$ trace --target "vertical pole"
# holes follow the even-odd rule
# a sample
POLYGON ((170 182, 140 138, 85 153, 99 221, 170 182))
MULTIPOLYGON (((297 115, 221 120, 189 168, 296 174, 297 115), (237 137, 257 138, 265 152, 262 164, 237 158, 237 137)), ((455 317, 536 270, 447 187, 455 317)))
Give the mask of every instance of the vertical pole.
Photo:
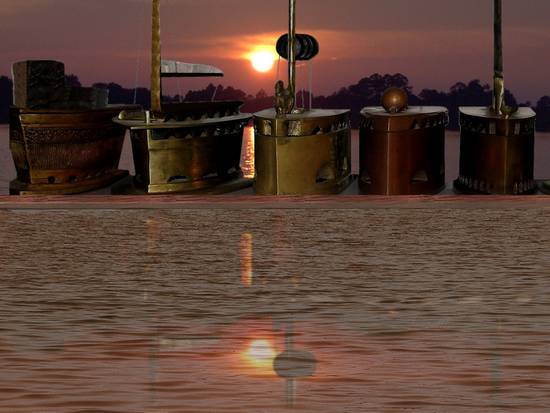
MULTIPOLYGON (((289 21, 288 62, 289 91, 290 91, 292 97, 295 98, 296 78, 296 66, 295 45, 296 23, 296 0, 289 0, 289 21)), ((292 100, 295 102, 295 99, 292 100)))
POLYGON ((502 0, 494 0, 494 66, 495 76, 502 77, 503 75, 503 51, 502 28, 502 0))
POLYGON ((161 61, 160 16, 160 0, 152 0, 152 41, 151 64, 151 111, 155 114, 161 114, 161 61))
POLYGON ((494 0, 494 68, 493 109, 496 115, 502 115, 504 107, 504 97, 505 91, 503 73, 503 52, 502 29, 502 0, 494 0))
POLYGON ((313 94, 312 96, 313 90, 313 68, 311 60, 309 62, 308 60, 309 76, 309 108, 310 112, 313 108, 312 106, 313 100, 313 94))

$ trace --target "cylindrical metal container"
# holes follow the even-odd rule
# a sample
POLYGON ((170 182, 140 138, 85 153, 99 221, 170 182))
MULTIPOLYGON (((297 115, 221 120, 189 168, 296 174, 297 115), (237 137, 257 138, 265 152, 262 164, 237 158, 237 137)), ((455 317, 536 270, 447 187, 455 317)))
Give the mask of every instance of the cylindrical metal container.
POLYGON ((442 107, 411 107, 399 113, 390 113, 381 107, 366 107, 361 112, 360 147, 360 172, 359 187, 361 192, 365 194, 390 195, 431 194, 439 192, 445 187, 445 128, 448 122, 448 110, 442 107))
POLYGON ((535 192, 537 187, 534 178, 534 164, 535 112, 529 108, 519 108, 518 111, 508 116, 499 116, 494 114, 489 107, 461 107, 460 112, 461 135, 460 150, 460 167, 459 178, 453 183, 458 191, 486 194, 523 194, 535 192))
POLYGON ((10 194, 16 195, 55 194, 74 194, 98 189, 109 185, 128 175, 128 171, 119 170, 118 166, 125 135, 125 129, 113 123, 111 119, 124 109, 134 109, 138 106, 124 106, 118 105, 100 109, 76 110, 10 108, 10 147, 18 177, 10 183, 10 194))
POLYGON ((351 135, 349 110, 325 110, 317 109, 305 112, 277 117, 274 109, 269 109, 254 114, 255 134, 255 162, 256 174, 255 189, 257 194, 272 195, 294 195, 333 194, 341 192, 352 182, 351 169, 351 135))
POLYGON ((131 185, 122 185, 112 189, 114 193, 141 194, 186 193, 224 193, 251 186, 253 182, 244 179, 240 165, 243 134, 244 129, 252 115, 240 113, 241 102, 229 101, 172 104, 163 105, 163 117, 148 123, 146 119, 133 120, 130 113, 128 118, 121 116, 114 121, 130 129, 130 133, 136 174, 131 185))

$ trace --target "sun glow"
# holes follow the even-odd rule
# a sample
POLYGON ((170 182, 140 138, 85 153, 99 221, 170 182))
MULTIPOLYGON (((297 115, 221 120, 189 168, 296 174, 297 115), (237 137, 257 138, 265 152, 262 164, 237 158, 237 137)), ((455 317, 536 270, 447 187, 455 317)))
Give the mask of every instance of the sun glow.
POLYGON ((266 47, 259 47, 254 50, 247 55, 252 65, 255 70, 261 73, 265 73, 271 70, 277 57, 275 53, 272 48, 266 47))
POLYGON ((251 342, 248 347, 244 355, 245 359, 253 366, 259 368, 271 368, 274 359, 276 354, 271 342, 267 340, 263 339, 259 339, 251 342))

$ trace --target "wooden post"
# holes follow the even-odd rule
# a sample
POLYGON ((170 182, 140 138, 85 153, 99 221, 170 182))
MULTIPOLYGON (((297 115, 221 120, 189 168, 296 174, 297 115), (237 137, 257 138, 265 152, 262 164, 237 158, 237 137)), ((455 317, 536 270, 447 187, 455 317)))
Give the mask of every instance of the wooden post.
POLYGON ((502 0, 494 0, 494 76, 493 99, 493 110, 496 115, 502 115, 506 110, 504 100, 505 88, 504 88, 503 65, 503 53, 502 30, 502 0))
POLYGON ((160 0, 152 0, 152 41, 151 64, 151 110, 154 115, 160 114, 162 110, 161 107, 161 43, 160 34, 161 36, 160 27, 160 0))

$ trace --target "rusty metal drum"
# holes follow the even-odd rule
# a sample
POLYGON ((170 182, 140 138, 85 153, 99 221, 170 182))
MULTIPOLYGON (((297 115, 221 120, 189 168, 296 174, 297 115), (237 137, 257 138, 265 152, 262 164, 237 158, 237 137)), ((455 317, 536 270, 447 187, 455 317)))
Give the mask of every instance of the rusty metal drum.
POLYGON ((534 177, 535 122, 536 118, 535 112, 529 108, 520 108, 514 113, 508 116, 496 115, 489 107, 461 107, 460 112, 461 135, 460 150, 460 165, 459 178, 453 183, 457 190, 468 193, 513 195, 514 194, 528 194, 536 191, 537 187, 534 177))
POLYGON ((448 110, 443 107, 410 107, 400 112, 390 113, 382 107, 366 107, 361 112, 360 147, 360 170, 359 187, 362 194, 391 195, 433 194, 440 192, 445 186, 445 128, 448 123, 448 110))

